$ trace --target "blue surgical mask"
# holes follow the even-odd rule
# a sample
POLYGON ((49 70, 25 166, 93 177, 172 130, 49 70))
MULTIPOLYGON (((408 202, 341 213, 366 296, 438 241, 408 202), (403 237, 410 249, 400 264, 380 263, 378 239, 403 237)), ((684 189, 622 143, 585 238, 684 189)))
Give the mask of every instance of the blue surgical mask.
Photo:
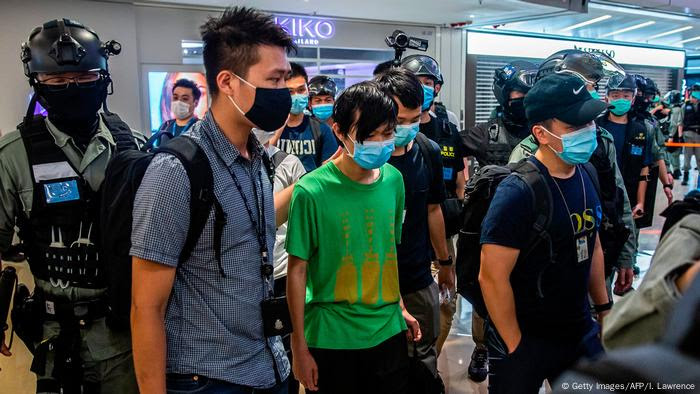
POLYGON ((365 141, 362 143, 352 140, 354 145, 354 152, 351 157, 361 167, 367 170, 375 169, 380 167, 388 161, 394 149, 395 143, 394 137, 385 141, 365 141))
POLYGON ((631 105, 631 101, 626 99, 616 99, 609 102, 614 107, 610 109, 610 112, 617 116, 621 116, 625 114, 630 111, 631 105))
POLYGON ((600 100, 601 98, 597 90, 592 90, 588 92, 590 93, 590 95, 596 100, 600 100))
POLYGON ((292 105, 290 111, 291 114, 297 115, 302 113, 307 106, 309 98, 308 94, 294 94, 290 97, 292 97, 292 105))
POLYGON ((416 122, 408 125, 397 125, 395 131, 395 145, 399 147, 403 147, 409 144, 416 136, 419 131, 420 127, 420 122, 416 122))
POLYGON ((592 124, 574 132, 566 134, 560 137, 545 129, 549 134, 562 141, 563 152, 558 152, 548 145, 549 148, 553 151, 566 163, 572 165, 583 164, 589 161, 591 156, 597 147, 596 125, 592 124))
POLYGON ((424 101, 422 107, 422 112, 424 112, 428 110, 431 106, 434 99, 434 88, 426 85, 422 85, 423 87, 424 101))
POLYGON ((696 98, 694 99, 700 100, 700 91, 694 91, 691 93, 691 97, 696 98))
POLYGON ((323 121, 324 121, 331 117, 333 110, 333 104, 318 104, 320 105, 316 105, 312 106, 312 111, 315 116, 319 119, 323 121))

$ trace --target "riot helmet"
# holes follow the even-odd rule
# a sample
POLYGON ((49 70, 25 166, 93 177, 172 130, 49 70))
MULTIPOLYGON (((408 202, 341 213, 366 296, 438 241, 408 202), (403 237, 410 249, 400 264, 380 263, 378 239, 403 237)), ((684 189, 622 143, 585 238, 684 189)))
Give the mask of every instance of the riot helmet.
POLYGON ((427 55, 411 55, 404 58, 401 63, 401 67, 402 67, 410 71, 417 76, 423 76, 432 78, 436 83, 441 80, 441 73, 439 65, 435 59, 427 55))
POLYGON ((681 104, 683 100, 680 91, 676 90, 671 90, 664 95, 663 100, 667 105, 672 106, 681 104))
POLYGON ((532 87, 537 70, 537 65, 526 61, 515 61, 495 70, 494 75, 492 89, 494 95, 499 104, 503 109, 504 115, 507 120, 516 125, 521 126, 525 125, 527 121, 524 107, 523 98, 514 99, 510 99, 511 92, 516 91, 526 94, 532 87))
POLYGON ((608 86, 615 86, 622 82, 625 76, 624 69, 608 56, 599 52, 586 52, 574 49, 567 49, 555 53, 551 55, 541 64, 537 73, 536 81, 552 73, 568 73, 578 77, 588 84, 595 85, 605 78, 608 86))
POLYGON ((324 76, 318 75, 310 79, 308 85, 309 97, 327 95, 335 98, 338 92, 337 86, 334 80, 328 76, 324 76))

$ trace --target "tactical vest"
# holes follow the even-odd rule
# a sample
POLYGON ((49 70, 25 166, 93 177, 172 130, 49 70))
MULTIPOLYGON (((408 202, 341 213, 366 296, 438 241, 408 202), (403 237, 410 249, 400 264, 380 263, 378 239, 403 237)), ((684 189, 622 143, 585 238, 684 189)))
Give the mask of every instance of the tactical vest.
POLYGON ((691 130, 696 132, 700 132, 700 104, 694 106, 691 102, 687 102, 684 106, 683 130, 691 130))
POLYGON ((486 141, 485 150, 481 158, 477 156, 480 166, 491 165, 495 165, 504 166, 508 164, 511 151, 523 140, 511 134, 506 128, 501 117, 496 117, 479 126, 485 128, 484 132, 486 141))
POLYGON ((443 164, 443 179, 446 185, 448 197, 454 197, 456 185, 457 173, 454 169, 456 160, 463 160, 460 147, 461 143, 457 128, 445 117, 436 117, 434 120, 434 127, 432 132, 425 133, 427 137, 436 142, 440 147, 443 164))
MULTIPOLYGON (((620 171, 623 178, 630 202, 631 206, 637 205, 637 191, 640 180, 640 175, 647 153, 647 129, 644 123, 629 118, 626 127, 625 140, 622 151, 623 152, 619 152, 621 158, 620 163, 620 171)), ((605 128, 611 123, 607 113, 596 120, 596 124, 601 127, 605 128)))
MULTIPOLYGON (((33 185, 33 202, 29 217, 24 214, 18 216, 19 235, 26 245, 25 252, 33 275, 58 287, 104 288, 106 284, 100 257, 99 210, 101 193, 93 191, 88 183, 56 144, 54 138, 48 130, 43 115, 25 119, 18 127, 26 149, 33 185)), ((137 148, 130 129, 116 114, 100 114, 117 144, 117 152, 137 148)))

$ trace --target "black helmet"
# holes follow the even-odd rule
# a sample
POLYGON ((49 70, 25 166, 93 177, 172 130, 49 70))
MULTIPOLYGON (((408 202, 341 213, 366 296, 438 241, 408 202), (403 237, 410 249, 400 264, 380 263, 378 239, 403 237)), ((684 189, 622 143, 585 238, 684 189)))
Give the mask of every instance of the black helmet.
POLYGON ((681 104, 682 102, 682 96, 679 90, 671 90, 664 95, 663 100, 665 103, 671 106, 681 104))
POLYGON ((641 92, 643 96, 652 96, 657 94, 658 90, 657 86, 653 80, 644 76, 638 75, 637 81, 637 87, 639 92, 641 92))
POLYGON ((621 82, 617 83, 612 83, 609 81, 606 87, 606 92, 623 90, 626 91, 630 91, 636 94, 637 90, 637 82, 638 76, 634 74, 627 74, 621 82))
POLYGON ((440 73, 439 77, 436 81, 435 84, 438 85, 444 85, 444 79, 442 73, 440 73))
POLYGON ((495 70, 494 75, 492 88, 494 95, 501 106, 506 107, 509 97, 511 91, 519 91, 523 93, 527 93, 533 85, 537 69, 536 65, 526 61, 515 61, 501 68, 495 70))
POLYGON ((334 98, 337 94, 337 86, 335 82, 332 78, 325 76, 318 75, 310 79, 308 84, 309 96, 310 97, 321 95, 328 95, 334 98))
POLYGON ((435 59, 426 55, 411 55, 404 58, 401 63, 401 67, 405 68, 413 73, 417 76, 424 76, 433 78, 436 82, 441 80, 441 73, 439 65, 435 59))
POLYGON ((536 81, 552 73, 570 73, 582 79, 585 83, 596 84, 602 79, 608 77, 608 84, 619 84, 624 78, 625 74, 624 69, 608 56, 604 54, 596 52, 592 53, 574 49, 567 49, 555 53, 549 56, 540 66, 537 73, 536 81))
POLYGON ((700 83, 695 82, 692 86, 691 86, 689 90, 692 91, 700 91, 700 83))
POLYGON ((37 73, 49 73, 91 71, 100 71, 103 75, 108 75, 108 57, 121 53, 121 46, 117 41, 102 42, 94 31, 78 22, 64 18, 49 21, 34 29, 26 42, 21 45, 21 59, 24 65, 25 75, 30 78, 30 83, 34 84, 37 73))

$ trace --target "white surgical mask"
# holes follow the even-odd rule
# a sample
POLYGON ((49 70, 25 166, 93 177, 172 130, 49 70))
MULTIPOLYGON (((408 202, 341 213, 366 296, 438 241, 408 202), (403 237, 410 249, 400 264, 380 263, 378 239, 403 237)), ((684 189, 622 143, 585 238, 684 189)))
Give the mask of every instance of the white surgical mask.
POLYGON ((190 105, 181 101, 171 101, 171 110, 176 119, 180 120, 188 118, 190 115, 190 105))

